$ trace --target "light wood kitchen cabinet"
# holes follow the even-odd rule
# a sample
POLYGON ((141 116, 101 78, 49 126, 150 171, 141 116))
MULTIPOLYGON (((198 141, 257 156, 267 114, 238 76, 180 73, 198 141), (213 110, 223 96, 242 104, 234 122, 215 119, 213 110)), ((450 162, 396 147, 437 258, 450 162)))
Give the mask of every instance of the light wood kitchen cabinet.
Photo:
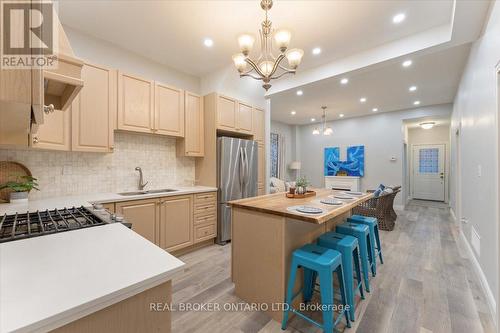
POLYGON ((183 90, 158 83, 155 83, 155 95, 154 132, 157 134, 167 135, 179 137, 184 137, 184 92, 183 90))
POLYGON ((258 187, 257 185, 258 191, 258 195, 263 195, 265 192, 265 184, 266 158, 265 147, 263 143, 259 142, 258 145, 258 187))
POLYGON ((190 195, 182 196, 168 197, 160 200, 159 246, 169 251, 174 251, 188 246, 193 244, 193 196, 190 195))
POLYGON ((236 129, 236 122, 238 103, 235 99, 219 95, 217 97, 217 128, 222 130, 235 131, 236 129))
POLYGON ((203 97, 193 93, 185 91, 185 107, 184 111, 185 117, 185 129, 184 138, 177 141, 177 155, 182 156, 203 157, 205 152, 204 147, 204 110, 203 97))
POLYGON ((257 108, 253 108, 253 130, 254 140, 263 143, 265 142, 265 114, 263 110, 257 108))
POLYGON ((127 74, 120 72, 118 80, 118 106, 117 129, 122 130, 146 133, 154 133, 154 82, 150 80, 127 74))
POLYGON ((252 106, 250 106, 240 102, 239 104, 238 102, 238 109, 236 121, 236 130, 241 133, 250 134, 252 134, 253 121, 253 117, 252 112, 253 114, 252 106))
POLYGON ((128 222, 132 223, 132 229, 139 234, 153 243, 158 244, 158 225, 160 210, 158 198, 149 200, 139 200, 124 202, 117 202, 115 205, 116 213, 122 215, 128 222))
POLYGON ((54 110, 54 112, 45 115, 43 124, 39 126, 39 128, 36 134, 30 135, 31 141, 31 147, 37 149, 60 150, 68 151, 71 150, 71 112, 69 112, 58 110, 54 110))
POLYGON ((82 71, 82 75, 84 82, 84 86, 79 95, 72 103, 72 150, 76 151, 97 152, 109 152, 113 151, 114 139, 113 131, 115 126, 115 120, 117 109, 117 71, 96 65, 85 63, 82 71))

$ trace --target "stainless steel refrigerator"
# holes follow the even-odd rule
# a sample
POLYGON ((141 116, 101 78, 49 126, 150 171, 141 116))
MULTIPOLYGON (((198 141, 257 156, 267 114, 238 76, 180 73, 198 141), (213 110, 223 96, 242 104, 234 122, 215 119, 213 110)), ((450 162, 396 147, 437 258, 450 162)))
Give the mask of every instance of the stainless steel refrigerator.
POLYGON ((257 142, 249 140, 227 137, 219 137, 217 140, 217 167, 218 197, 218 224, 217 243, 224 244, 231 239, 231 209, 227 202, 234 200, 255 196, 257 195, 258 169, 258 149, 257 142))

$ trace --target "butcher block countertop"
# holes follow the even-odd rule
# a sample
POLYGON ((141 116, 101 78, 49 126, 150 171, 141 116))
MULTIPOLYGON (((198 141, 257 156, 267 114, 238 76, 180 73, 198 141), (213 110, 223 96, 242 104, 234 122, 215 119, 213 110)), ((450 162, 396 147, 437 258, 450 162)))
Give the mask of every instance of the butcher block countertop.
POLYGON ((320 203, 321 199, 338 194, 344 193, 344 191, 338 191, 327 189, 310 189, 316 191, 317 195, 300 199, 291 199, 286 197, 285 193, 279 193, 237 200, 228 203, 234 207, 241 208, 286 217, 311 223, 322 224, 330 220, 335 217, 347 212, 361 203, 366 201, 373 197, 373 193, 367 193, 361 196, 357 196, 350 200, 337 199, 345 203, 339 206, 329 205, 320 203), (288 210, 288 207, 304 205, 321 208, 325 211, 320 214, 304 214, 296 211, 288 210))

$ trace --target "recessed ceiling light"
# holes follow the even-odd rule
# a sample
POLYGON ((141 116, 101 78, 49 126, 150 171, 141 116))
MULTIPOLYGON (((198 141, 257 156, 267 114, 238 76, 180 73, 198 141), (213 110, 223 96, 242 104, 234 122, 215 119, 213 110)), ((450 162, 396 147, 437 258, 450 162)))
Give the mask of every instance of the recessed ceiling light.
POLYGON ((402 65, 404 67, 408 67, 412 65, 412 61, 411 60, 407 60, 403 62, 402 65))
POLYGON ((291 111, 291 115, 295 115, 296 113, 296 111, 291 111))
POLYGON ((406 15, 403 13, 399 13, 394 16, 393 16, 392 20, 394 24, 398 24, 402 22, 406 19, 406 15))
POLYGON ((367 99, 365 97, 362 97, 362 99, 361 97, 359 101, 362 103, 365 103, 367 99))
POLYGON ((349 79, 347 78, 342 78, 340 81, 340 83, 344 85, 348 83, 349 81, 349 79))
POLYGON ((321 48, 317 47, 312 50, 313 55, 319 55, 321 52, 321 48))
POLYGON ((303 95, 303 91, 301 90, 299 90, 295 93, 299 96, 302 96, 303 95))
POLYGON ((373 108, 372 110, 373 112, 377 112, 378 110, 378 108, 373 108))
POLYGON ((413 92, 417 90, 417 86, 411 86, 411 88, 410 86, 408 90, 411 92, 413 92))
POLYGON ((416 100, 418 101, 414 101, 413 104, 416 105, 420 105, 420 101, 416 100))
POLYGON ((434 127, 435 123, 436 122, 425 122, 418 125, 423 129, 430 129, 434 127))
POLYGON ((339 117, 342 118, 344 117, 344 114, 339 114, 339 117))
POLYGON ((313 122, 317 120, 315 118, 311 118, 311 122, 313 122))
POLYGON ((203 42, 206 47, 212 47, 214 43, 212 39, 208 38, 205 38, 203 42))

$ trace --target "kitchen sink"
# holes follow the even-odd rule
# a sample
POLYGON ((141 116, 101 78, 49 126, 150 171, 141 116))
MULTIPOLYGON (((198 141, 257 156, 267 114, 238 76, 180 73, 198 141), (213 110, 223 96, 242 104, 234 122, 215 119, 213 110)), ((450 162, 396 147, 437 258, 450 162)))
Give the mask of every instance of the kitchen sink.
POLYGON ((150 194, 165 193, 174 192, 179 190, 173 189, 158 189, 156 190, 138 191, 126 192, 118 193, 118 195, 125 196, 133 196, 150 194))

